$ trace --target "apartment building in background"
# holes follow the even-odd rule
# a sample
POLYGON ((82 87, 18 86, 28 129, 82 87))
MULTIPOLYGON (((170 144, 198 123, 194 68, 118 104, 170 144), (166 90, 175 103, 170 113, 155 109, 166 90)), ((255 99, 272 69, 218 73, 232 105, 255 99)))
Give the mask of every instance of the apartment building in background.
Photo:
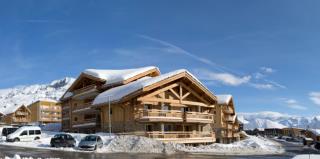
POLYGON ((239 141, 240 139, 240 123, 237 119, 232 95, 217 95, 217 98, 218 104, 215 108, 215 121, 214 125, 216 132, 216 134, 217 142, 222 143, 231 143, 235 141, 239 141))
POLYGON ((61 121, 61 106, 59 102, 51 99, 41 99, 29 105, 28 107, 31 112, 31 122, 34 123, 44 124, 53 123, 60 123, 61 121))
POLYGON ((31 112, 25 105, 21 105, 21 106, 10 107, 10 109, 5 109, 1 110, 0 114, 2 114, 1 120, 2 120, 1 122, 8 124, 21 125, 25 125, 29 123, 30 123, 31 119, 31 112))

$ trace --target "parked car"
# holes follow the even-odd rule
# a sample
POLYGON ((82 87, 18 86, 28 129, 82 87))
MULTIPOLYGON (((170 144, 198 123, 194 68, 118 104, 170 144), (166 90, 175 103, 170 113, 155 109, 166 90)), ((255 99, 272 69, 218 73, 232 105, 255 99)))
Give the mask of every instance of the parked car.
POLYGON ((38 140, 41 138, 41 128, 37 126, 25 126, 21 127, 11 134, 8 135, 6 140, 9 142, 29 141, 38 140))
POLYGON ((78 146, 80 150, 86 150, 93 151, 103 147, 103 142, 100 136, 94 135, 89 135, 85 137, 80 141, 80 142, 78 146))
POLYGON ((14 132, 18 129, 18 127, 14 127, 10 126, 8 127, 3 127, 2 129, 1 136, 7 137, 8 135, 13 133, 14 132))
POLYGON ((51 139, 50 143, 51 147, 74 147, 76 143, 76 141, 71 135, 67 134, 57 134, 52 138, 51 139))
POLYGON ((316 142, 314 146, 316 149, 320 150, 320 142, 316 142))

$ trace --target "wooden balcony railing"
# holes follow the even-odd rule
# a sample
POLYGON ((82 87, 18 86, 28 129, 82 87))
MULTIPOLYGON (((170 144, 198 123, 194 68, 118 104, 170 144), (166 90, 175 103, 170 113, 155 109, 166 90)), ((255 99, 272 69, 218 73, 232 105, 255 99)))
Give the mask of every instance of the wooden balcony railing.
POLYGON ((234 114, 234 110, 233 110, 230 108, 225 108, 223 111, 224 113, 229 114, 234 114))
POLYGON ((182 121, 191 122, 208 123, 212 123, 214 119, 214 118, 213 114, 197 112, 185 112, 174 110, 157 110, 154 109, 150 110, 142 110, 137 113, 137 119, 144 121, 169 121, 184 122, 182 121))
POLYGON ((83 103, 85 104, 78 105, 75 107, 73 107, 73 111, 82 109, 89 108, 91 105, 91 103, 83 103))
POLYGON ((225 119, 225 121, 229 122, 233 122, 234 121, 232 116, 226 116, 225 119))
POLYGON ((138 112, 139 117, 137 118, 152 117, 160 117, 175 118, 179 118, 183 119, 182 118, 183 113, 181 111, 165 110, 142 110, 138 112))
POLYGON ((17 122, 24 123, 30 122, 30 119, 28 118, 20 118, 12 117, 13 122, 17 122))
POLYGON ((30 113, 26 112, 18 111, 14 113, 17 115, 20 116, 26 116, 30 113))
POLYGON ((174 131, 162 132, 156 131, 152 131, 154 132, 146 132, 146 135, 144 136, 151 138, 165 139, 166 138, 198 138, 209 137, 213 137, 214 135, 210 133, 196 132, 190 132, 174 131))
POLYGON ((194 112, 186 112, 186 121, 188 121, 186 122, 195 120, 198 121, 209 122, 213 122, 214 118, 213 114, 206 113, 194 112))
POLYGON ((78 94, 89 91, 89 90, 93 90, 97 88, 97 86, 95 85, 89 85, 87 86, 73 91, 75 92, 72 93, 77 94, 78 94))

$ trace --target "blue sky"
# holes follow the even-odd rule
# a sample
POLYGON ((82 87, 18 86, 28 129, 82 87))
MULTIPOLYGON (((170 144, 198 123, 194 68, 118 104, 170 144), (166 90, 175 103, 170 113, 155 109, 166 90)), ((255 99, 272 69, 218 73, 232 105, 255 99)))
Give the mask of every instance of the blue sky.
POLYGON ((38 83, 45 83, 68 76, 75 77, 85 68, 116 69, 156 65, 165 73, 175 69, 185 68, 191 71, 216 94, 232 93, 234 96, 238 111, 244 112, 271 111, 308 116, 320 114, 320 77, 319 73, 320 45, 320 1, 305 1, 283 0, 259 1, 253 0, 213 1, 113 1, 61 1, 26 0, 28 1, 0 1, 0 88, 6 88, 18 85, 26 85, 38 83))

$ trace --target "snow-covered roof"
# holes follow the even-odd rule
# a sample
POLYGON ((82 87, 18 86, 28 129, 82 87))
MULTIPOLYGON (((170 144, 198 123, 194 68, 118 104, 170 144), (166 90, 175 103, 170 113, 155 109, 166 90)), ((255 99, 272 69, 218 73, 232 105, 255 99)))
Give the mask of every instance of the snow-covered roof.
POLYGON ((320 136, 320 129, 309 129, 311 132, 317 136, 320 136))
POLYGON ((159 70, 157 67, 153 66, 147 66, 149 67, 144 67, 132 69, 113 70, 97 69, 88 69, 82 72, 85 74, 101 79, 106 80, 106 84, 109 85, 107 84, 119 83, 145 72, 155 69, 159 70))
POLYGON ((37 101, 53 102, 56 103, 59 101, 52 99, 46 98, 42 98, 37 101))
POLYGON ((232 95, 228 95, 230 94, 226 95, 216 95, 218 102, 218 104, 225 105, 229 104, 230 100, 232 99, 232 95))
POLYGON ((24 105, 13 105, 15 106, 7 107, 1 107, 0 109, 0 113, 4 115, 7 115, 13 113, 21 107, 24 107, 22 106, 27 107, 24 105))
POLYGON ((159 76, 153 77, 145 77, 133 82, 129 83, 125 85, 113 88, 106 91, 100 94, 94 99, 93 104, 93 105, 97 105, 107 103, 109 99, 107 98, 110 98, 110 102, 118 101, 122 98, 145 87, 149 86, 156 83, 171 77, 181 73, 185 72, 192 76, 195 79, 202 85, 204 86, 198 79, 194 77, 191 73, 184 69, 179 69, 181 70, 176 70, 159 76))

